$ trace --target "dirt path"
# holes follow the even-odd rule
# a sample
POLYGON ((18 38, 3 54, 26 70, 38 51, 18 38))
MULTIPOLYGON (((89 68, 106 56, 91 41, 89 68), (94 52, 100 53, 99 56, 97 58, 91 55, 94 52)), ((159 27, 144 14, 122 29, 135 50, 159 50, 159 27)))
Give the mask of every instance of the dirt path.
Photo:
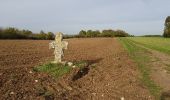
POLYGON ((153 71, 152 69, 152 75, 151 75, 153 80, 155 80, 155 82, 159 84, 163 89, 163 91, 167 91, 170 90, 170 74, 167 69, 166 71, 167 66, 168 67, 170 67, 169 64, 170 66, 170 56, 168 55, 155 50, 150 50, 152 49, 148 50, 152 53, 152 61, 151 63, 153 71))
POLYGON ((30 72, 34 66, 40 63, 45 61, 45 59, 51 59, 53 56, 53 51, 49 51, 48 46, 49 41, 28 41, 30 40, 22 41, 0 41, 0 57, 1 61, 0 62, 0 99, 17 99, 45 100, 43 99, 50 100, 57 99, 61 100, 65 99, 84 100, 120 100, 121 98, 125 98, 125 100, 152 100, 153 98, 150 94, 148 90, 139 80, 140 74, 136 66, 125 51, 118 41, 114 38, 92 38, 88 39, 69 39, 69 50, 65 51, 65 55, 64 60, 73 61, 80 61, 84 60, 88 61, 90 65, 89 65, 85 75, 78 79, 73 80, 73 76, 77 74, 77 70, 73 71, 57 80, 44 73, 30 72))
POLYGON ((170 69, 170 56, 167 54, 160 52, 159 51, 148 48, 142 45, 136 44, 139 46, 146 49, 150 52, 150 55, 149 55, 151 58, 150 65, 152 66, 151 69, 152 67, 151 73, 152 71, 151 76, 151 77, 157 84, 158 82, 159 87, 160 85, 162 89, 163 87, 163 91, 169 91, 170 89, 170 74, 169 70, 165 69, 169 67, 170 69))

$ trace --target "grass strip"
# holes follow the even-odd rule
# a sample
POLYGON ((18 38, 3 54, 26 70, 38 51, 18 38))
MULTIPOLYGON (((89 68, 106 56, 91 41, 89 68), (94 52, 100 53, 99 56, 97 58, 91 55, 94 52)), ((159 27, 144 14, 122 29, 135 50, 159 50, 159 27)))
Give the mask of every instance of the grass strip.
POLYGON ((46 63, 48 64, 41 65, 33 68, 34 71, 39 72, 46 72, 51 75, 55 77, 56 78, 57 78, 67 73, 71 70, 71 69, 72 68, 67 65, 60 64, 50 63, 46 63))
POLYGON ((136 43, 144 46, 148 48, 156 50, 170 55, 170 46, 169 48, 170 43, 170 39, 163 38, 159 38, 149 37, 151 38, 143 37, 132 37, 128 38, 128 39, 136 43))
POLYGON ((150 76, 151 70, 151 66, 149 64, 150 60, 150 56, 148 51, 144 48, 140 47, 134 44, 136 43, 126 38, 119 38, 119 40, 122 44, 125 49, 129 52, 131 58, 138 64, 138 68, 142 75, 141 79, 140 79, 149 90, 151 94, 155 96, 155 98, 160 98, 160 92, 161 88, 157 85, 156 84, 153 80, 151 80, 150 76))
MULTIPOLYGON (((33 68, 33 71, 40 72, 45 72, 55 77, 56 78, 57 78, 69 72, 72 68, 73 67, 66 65, 68 64, 62 64, 58 63, 60 64, 51 63, 47 63, 47 64, 40 65, 33 68)), ((76 62, 73 62, 73 66, 74 65, 79 68, 82 69, 86 66, 87 66, 87 62, 85 61, 80 61, 76 62)))

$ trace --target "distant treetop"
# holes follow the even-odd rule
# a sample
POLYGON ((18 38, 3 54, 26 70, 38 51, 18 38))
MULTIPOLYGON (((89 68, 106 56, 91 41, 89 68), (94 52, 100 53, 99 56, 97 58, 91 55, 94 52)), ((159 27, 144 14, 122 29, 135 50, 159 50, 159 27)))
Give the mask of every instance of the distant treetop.
POLYGON ((166 37, 170 37, 170 16, 168 16, 165 21, 165 26, 163 36, 166 37))

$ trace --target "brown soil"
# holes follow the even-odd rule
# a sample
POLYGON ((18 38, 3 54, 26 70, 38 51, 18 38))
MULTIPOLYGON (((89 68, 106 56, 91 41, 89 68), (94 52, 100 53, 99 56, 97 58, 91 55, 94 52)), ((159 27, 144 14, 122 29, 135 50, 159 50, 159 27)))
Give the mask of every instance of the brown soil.
POLYGON ((52 58, 53 58, 53 51, 48 49, 48 45, 49 41, 40 41, 22 40, 18 41, 14 40, 1 40, 0 43, 0 94, 0 99, 36 99, 44 99, 48 100, 55 99, 75 99, 73 100, 82 99, 80 100, 87 99, 87 100, 92 99, 108 100, 111 99, 120 100, 123 96, 127 100, 148 100, 153 99, 146 87, 137 79, 140 75, 135 64, 129 58, 128 54, 124 51, 122 47, 119 43, 115 38, 94 38, 92 39, 73 39, 67 40, 69 43, 69 49, 65 51, 65 55, 64 60, 69 61, 81 61, 83 60, 88 62, 88 66, 81 70, 84 74, 80 74, 80 70, 77 68, 74 69, 69 73, 57 80, 50 76, 44 73, 38 73, 36 72, 30 73, 33 67, 41 63, 44 63, 52 58), (74 78, 75 76, 79 76, 78 78, 74 78))

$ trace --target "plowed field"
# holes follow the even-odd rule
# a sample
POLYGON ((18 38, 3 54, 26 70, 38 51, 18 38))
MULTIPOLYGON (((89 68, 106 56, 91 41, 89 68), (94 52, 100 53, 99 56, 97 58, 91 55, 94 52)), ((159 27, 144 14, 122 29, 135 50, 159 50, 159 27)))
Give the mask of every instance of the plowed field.
POLYGON ((121 98, 125 98, 125 100, 152 100, 153 98, 150 94, 148 90, 139 80, 140 74, 135 64, 129 57, 128 53, 124 49, 120 43, 114 38, 89 38, 85 39, 72 39, 66 40, 69 42, 69 46, 65 53, 64 60, 69 61, 88 61, 89 63, 88 69, 85 75, 80 78, 75 80, 71 80, 74 75, 76 74, 77 70, 73 70, 68 74, 58 79, 55 79, 45 73, 41 73, 32 71, 33 67, 40 64, 44 63, 53 59, 53 50, 49 50, 48 45, 49 41, 25 40, 0 40, 0 99, 14 99, 39 100, 44 99, 48 100, 59 99, 90 100, 88 99, 97 100, 120 100, 121 98))

